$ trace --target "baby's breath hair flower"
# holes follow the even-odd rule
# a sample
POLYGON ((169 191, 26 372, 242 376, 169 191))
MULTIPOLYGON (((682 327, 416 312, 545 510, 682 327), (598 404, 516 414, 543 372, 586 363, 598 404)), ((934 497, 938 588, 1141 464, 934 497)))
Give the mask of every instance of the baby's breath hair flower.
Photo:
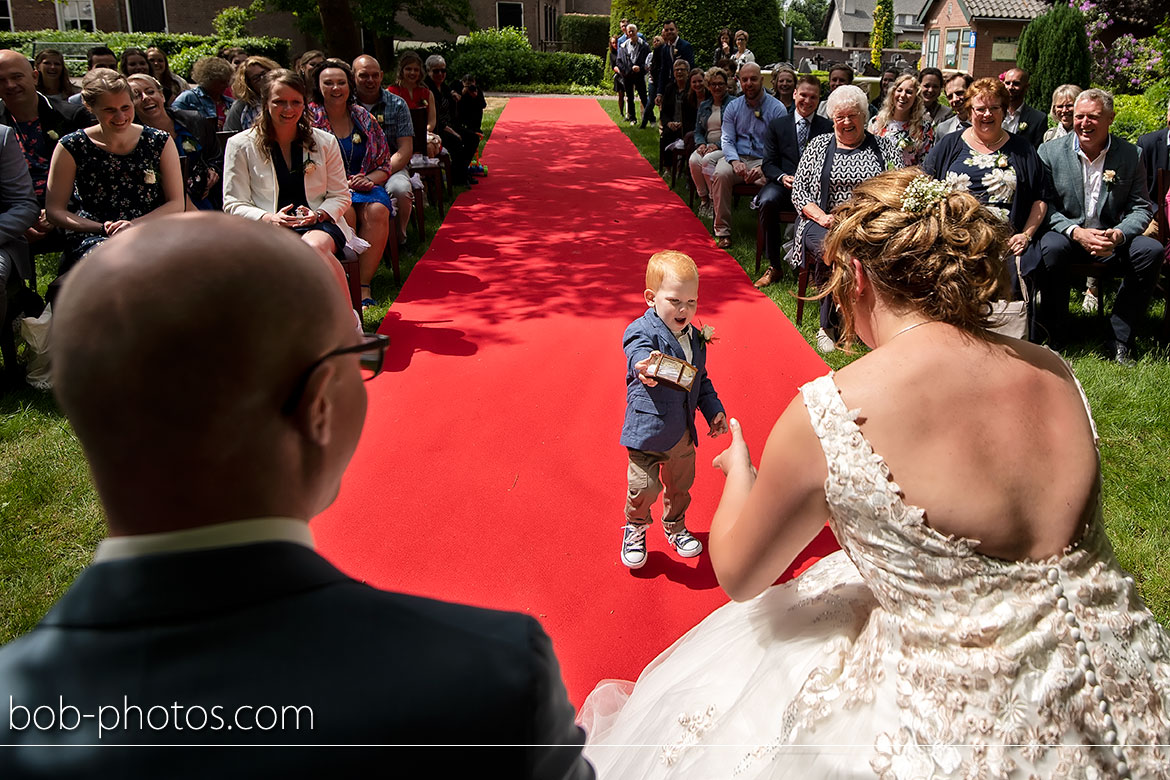
POLYGON ((905 189, 902 201, 902 209, 908 213, 919 214, 924 212, 931 206, 941 201, 949 193, 956 190, 957 181, 942 181, 926 175, 921 175, 914 178, 905 189))

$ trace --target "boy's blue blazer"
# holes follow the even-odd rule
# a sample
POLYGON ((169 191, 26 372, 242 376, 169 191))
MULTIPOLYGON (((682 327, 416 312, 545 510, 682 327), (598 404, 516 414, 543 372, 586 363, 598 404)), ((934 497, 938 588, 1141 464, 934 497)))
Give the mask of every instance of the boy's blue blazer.
POLYGON ((644 315, 629 325, 624 334, 624 348, 627 358, 627 407, 621 438, 621 445, 643 451, 664 452, 676 445, 688 430, 697 446, 698 440, 694 419, 696 409, 701 410, 709 424, 724 408, 706 372, 706 345, 697 335, 697 330, 692 326, 691 342, 693 354, 691 362, 698 370, 698 377, 689 392, 661 383, 654 387, 647 387, 638 379, 634 365, 656 351, 685 360, 686 356, 678 340, 658 316, 652 307, 644 315))

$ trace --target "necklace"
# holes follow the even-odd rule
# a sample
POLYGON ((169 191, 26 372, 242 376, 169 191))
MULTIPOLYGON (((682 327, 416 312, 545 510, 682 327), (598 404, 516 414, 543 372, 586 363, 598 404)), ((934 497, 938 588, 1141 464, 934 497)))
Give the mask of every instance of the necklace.
POLYGON ((886 342, 887 344, 899 336, 906 332, 923 325, 934 322, 934 320, 925 320, 915 323, 914 323, 899 330, 890 337, 886 342))

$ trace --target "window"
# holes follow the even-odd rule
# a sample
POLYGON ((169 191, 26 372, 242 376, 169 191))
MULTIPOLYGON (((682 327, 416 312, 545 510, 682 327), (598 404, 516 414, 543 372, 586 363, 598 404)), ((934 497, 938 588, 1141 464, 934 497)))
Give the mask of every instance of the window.
POLYGON ((79 30, 89 32, 94 32, 96 27, 93 4, 92 0, 57 0, 55 4, 58 16, 59 30, 79 30))
POLYGON ((939 38, 940 32, 937 28, 929 31, 925 59, 926 66, 931 67, 938 67, 938 58, 939 38))
POLYGON ((167 20, 165 0, 126 0, 127 13, 132 32, 167 32, 167 20))
POLYGON ((523 4, 518 2, 496 2, 497 20, 497 27, 501 29, 507 27, 514 27, 520 29, 524 28, 523 11, 523 4))
POLYGON ((959 28, 959 58, 958 69, 964 72, 969 72, 969 60, 972 34, 970 28, 959 28))
POLYGON ((944 52, 944 67, 950 69, 957 68, 958 58, 959 29, 948 29, 946 35, 946 42, 944 52))
POLYGON ((9 32, 13 31, 13 24, 12 19, 11 4, 10 0, 0 0, 0 31, 4 31, 9 32))
POLYGON ((558 40, 557 17, 557 11, 555 7, 548 5, 543 5, 544 17, 544 40, 558 40))

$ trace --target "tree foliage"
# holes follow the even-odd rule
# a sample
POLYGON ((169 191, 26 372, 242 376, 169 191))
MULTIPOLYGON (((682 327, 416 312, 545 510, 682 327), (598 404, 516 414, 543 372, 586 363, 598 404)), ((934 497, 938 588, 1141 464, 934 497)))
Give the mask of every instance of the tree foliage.
POLYGON ((877 68, 881 69, 883 49, 892 47, 894 39, 893 22, 893 0, 877 0, 873 14, 873 26, 871 36, 871 62, 877 68))
POLYGON ((1090 84, 1091 57, 1085 19, 1081 12, 1063 3, 1058 3, 1025 26, 1019 40, 1016 60, 1019 67, 1030 73, 1030 87, 1026 99, 1030 105, 1044 107, 1050 104, 1052 95, 1057 86, 1068 83, 1086 87, 1090 84))
POLYGON ((825 37, 823 33, 824 23, 828 10, 828 0, 796 0, 790 3, 782 16, 793 29, 794 40, 801 41, 822 41, 825 37))
POLYGON ((743 29, 749 34, 748 46, 753 52, 757 61, 762 64, 777 62, 783 50, 783 29, 779 22, 779 8, 776 0, 725 0, 719 3, 696 3, 692 0, 657 0, 658 20, 675 19, 681 35, 694 46, 697 64, 705 66, 711 63, 718 41, 718 33, 724 26, 732 30, 743 29))

